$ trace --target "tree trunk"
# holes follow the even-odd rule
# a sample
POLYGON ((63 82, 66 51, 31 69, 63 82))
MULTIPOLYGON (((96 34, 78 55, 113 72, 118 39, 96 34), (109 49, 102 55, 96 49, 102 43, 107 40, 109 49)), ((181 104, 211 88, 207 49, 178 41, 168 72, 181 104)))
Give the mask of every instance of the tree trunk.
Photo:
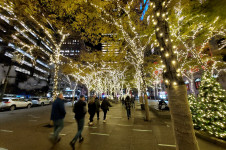
POLYGON ((55 100, 57 96, 58 88, 58 76, 59 68, 59 64, 55 63, 54 70, 54 81, 53 94, 53 100, 55 100))
POLYGON ((153 10, 154 11, 154 15, 156 22, 155 30, 156 36, 157 41, 159 42, 161 58, 166 66, 164 70, 163 76, 166 84, 169 97, 170 109, 174 132, 176 140, 176 150, 199 150, 198 146, 194 132, 194 128, 193 128, 191 115, 188 103, 187 96, 187 92, 186 87, 183 80, 181 76, 177 71, 178 68, 177 61, 175 54, 173 51, 170 35, 169 26, 167 20, 166 22, 167 15, 163 16, 167 12, 166 5, 163 5, 163 2, 167 3, 169 1, 159 0, 152 0, 155 2, 155 6, 153 10))
POLYGON ((144 68, 142 64, 140 66, 140 70, 142 82, 142 89, 144 90, 142 90, 144 94, 145 109, 146 119, 148 122, 150 119, 149 111, 148 98, 146 92, 147 92, 147 88, 145 78, 144 72, 144 68))
POLYGON ((146 121, 149 121, 150 120, 149 107, 148 102, 148 98, 146 94, 144 95, 145 105, 146 119, 146 121))
POLYGON ((176 140, 176 146, 177 150, 198 150, 198 146, 193 128, 192 117, 191 119, 191 114, 187 98, 187 90, 185 85, 177 85, 179 86, 174 86, 170 88, 167 88, 167 90, 169 98, 169 104, 172 121, 174 132, 176 140))
POLYGON ((190 79, 191 85, 191 91, 195 96, 196 94, 195 95, 194 84, 194 73, 191 73, 191 81, 190 79))

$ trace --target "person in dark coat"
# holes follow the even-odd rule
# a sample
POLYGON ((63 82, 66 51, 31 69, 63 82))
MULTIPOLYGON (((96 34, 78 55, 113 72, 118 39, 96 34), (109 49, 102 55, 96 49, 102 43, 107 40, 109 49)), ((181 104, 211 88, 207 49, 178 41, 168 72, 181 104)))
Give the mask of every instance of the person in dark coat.
POLYGON ((75 118, 77 122, 78 130, 78 131, 75 136, 70 143, 70 144, 73 149, 74 150, 75 148, 75 144, 77 140, 78 139, 79 139, 79 143, 81 143, 84 139, 81 134, 82 134, 82 133, 84 126, 84 121, 85 115, 87 112, 86 107, 85 98, 83 95, 81 95, 79 101, 75 103, 73 110, 73 111, 75 114, 75 118))
POLYGON ((95 100, 96 108, 97 120, 99 120, 99 116, 100 108, 100 101, 96 96, 95 100))
POLYGON ((106 97, 105 97, 103 101, 102 100, 101 108, 103 110, 104 114, 104 116, 103 120, 105 121, 103 121, 105 124, 106 120, 107 111, 109 111, 109 107, 112 107, 110 103, 109 102, 106 97))
POLYGON ((96 110, 95 97, 91 97, 93 98, 89 101, 88 106, 88 111, 90 115, 89 121, 90 119, 89 125, 92 126, 93 124, 93 120, 96 110))
POLYGON ((126 106, 128 121, 131 116, 131 100, 129 96, 127 96, 125 100, 125 108, 126 106))
POLYGON ((121 102, 122 100, 122 106, 124 106, 125 102, 125 100, 123 96, 121 102))
POLYGON ((53 120, 54 128, 54 132, 52 136, 50 138, 51 142, 55 144, 56 143, 60 141, 59 133, 60 133, 64 126, 64 120, 66 113, 64 104, 63 99, 63 95, 61 92, 57 97, 55 101, 54 101, 52 105, 51 116, 51 120, 53 120))
POLYGON ((133 95, 131 98, 131 105, 134 109, 135 107, 135 97, 133 95))

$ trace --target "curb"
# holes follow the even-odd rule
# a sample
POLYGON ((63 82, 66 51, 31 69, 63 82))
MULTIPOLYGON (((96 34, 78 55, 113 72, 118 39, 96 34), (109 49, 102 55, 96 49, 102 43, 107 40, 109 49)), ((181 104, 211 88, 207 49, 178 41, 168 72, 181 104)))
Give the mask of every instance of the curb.
POLYGON ((152 111, 156 116, 166 119, 171 119, 170 111, 169 114, 166 114, 166 111, 162 111, 158 110, 153 107, 149 106, 150 111, 152 111))
POLYGON ((219 139, 208 134, 202 131, 195 130, 195 135, 200 138, 207 141, 222 147, 225 148, 226 146, 226 141, 225 141, 221 139, 219 139))

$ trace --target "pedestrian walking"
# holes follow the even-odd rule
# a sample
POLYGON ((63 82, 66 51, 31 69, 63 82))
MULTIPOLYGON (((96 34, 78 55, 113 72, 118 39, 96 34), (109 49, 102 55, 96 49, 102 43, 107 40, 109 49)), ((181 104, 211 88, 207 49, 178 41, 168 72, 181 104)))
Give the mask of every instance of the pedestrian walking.
POLYGON ((99 116, 100 108, 100 101, 97 96, 95 99, 96 108, 97 120, 99 120, 99 116))
POLYGON ((86 107, 85 99, 84 95, 81 95, 79 101, 75 103, 73 110, 74 114, 75 112, 75 117, 77 124, 78 128, 77 126, 78 130, 75 136, 70 143, 70 145, 73 149, 74 150, 75 148, 75 144, 78 139, 79 139, 79 143, 80 143, 85 139, 82 137, 82 133, 84 126, 84 120, 86 112, 87 112, 86 107))
POLYGON ((61 138, 59 137, 59 133, 60 133, 64 126, 64 120, 66 113, 64 104, 63 100, 64 98, 62 93, 59 93, 57 97, 55 101, 54 101, 52 105, 51 116, 51 120, 53 120, 54 129, 54 133, 53 134, 50 138, 51 142, 54 144, 58 143, 59 142, 61 138))
POLYGON ((109 111, 109 107, 112 107, 108 100, 107 101, 107 97, 105 97, 101 104, 101 109, 102 109, 104 113, 104 117, 103 120, 105 121, 103 121, 105 124, 106 120, 107 111, 109 111))
POLYGON ((135 108, 135 97, 133 95, 131 98, 131 102, 132 108, 135 108))
POLYGON ((131 116, 131 100, 129 96, 127 96, 125 100, 125 108, 126 106, 128 121, 131 116))
POLYGON ((125 102, 124 95, 122 98, 122 106, 124 106, 125 102))
POLYGON ((95 97, 92 97, 88 104, 88 111, 90 115, 89 121, 90 120, 88 124, 91 126, 93 125, 93 120, 96 110, 96 108, 95 97))

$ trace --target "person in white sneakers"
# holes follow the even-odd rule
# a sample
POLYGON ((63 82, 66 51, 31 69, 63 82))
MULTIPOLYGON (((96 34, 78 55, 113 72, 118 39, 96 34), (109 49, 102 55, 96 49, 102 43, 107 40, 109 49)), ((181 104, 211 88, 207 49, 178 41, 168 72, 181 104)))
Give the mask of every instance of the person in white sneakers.
POLYGON ((96 110, 95 97, 92 97, 88 104, 88 111, 90 115, 89 121, 90 119, 89 125, 92 126, 93 124, 93 119, 95 115, 96 110))

